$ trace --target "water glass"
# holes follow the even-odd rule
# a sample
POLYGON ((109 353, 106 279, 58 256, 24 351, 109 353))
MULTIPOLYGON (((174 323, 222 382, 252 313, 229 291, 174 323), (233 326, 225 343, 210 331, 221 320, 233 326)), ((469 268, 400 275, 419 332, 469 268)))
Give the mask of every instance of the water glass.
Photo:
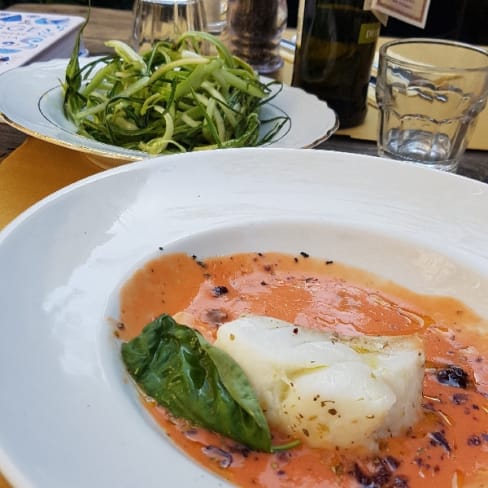
POLYGON ((212 34, 219 36, 223 32, 226 21, 227 1, 223 0, 203 0, 205 10, 207 25, 207 31, 212 34))
POLYGON ((445 171, 455 171, 466 148, 475 125, 478 114, 485 108, 488 92, 488 52, 472 45, 447 40, 411 38, 389 42, 380 47, 376 92, 376 97, 380 113, 378 140, 378 154, 391 158, 409 161, 445 171))
POLYGON ((188 31, 202 31, 206 30, 206 21, 204 5, 202 0, 135 0, 133 12, 134 16, 133 22, 132 41, 134 49, 139 50, 143 50, 149 48, 156 42, 161 40, 170 41, 174 41, 182 34, 188 31))
POLYGON ((287 22, 287 0, 228 0, 227 7, 227 22, 224 36, 229 47, 233 53, 246 61, 258 72, 264 74, 271 73, 279 69, 283 63, 280 53, 280 41, 287 22))

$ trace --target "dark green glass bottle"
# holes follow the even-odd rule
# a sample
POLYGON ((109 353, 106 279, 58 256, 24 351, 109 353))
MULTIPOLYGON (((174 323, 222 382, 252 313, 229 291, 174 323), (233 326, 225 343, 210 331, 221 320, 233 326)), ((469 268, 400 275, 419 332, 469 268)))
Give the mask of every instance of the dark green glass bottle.
POLYGON ((356 126, 363 122, 367 112, 367 91, 376 44, 380 29, 380 23, 372 12, 363 10, 364 0, 300 0, 299 21, 292 85, 300 87, 324 100, 335 110, 338 115, 341 128, 356 126))

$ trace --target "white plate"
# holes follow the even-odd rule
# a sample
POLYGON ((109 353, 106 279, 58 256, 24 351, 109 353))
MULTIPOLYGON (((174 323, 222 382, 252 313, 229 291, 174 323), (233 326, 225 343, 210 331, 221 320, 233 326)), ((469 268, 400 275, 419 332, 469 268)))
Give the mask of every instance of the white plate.
MULTIPOLYGON (((64 116, 62 105, 63 96, 60 84, 64 79, 67 60, 55 60, 42 63, 36 63, 9 71, 0 76, 0 114, 8 124, 23 132, 46 141, 93 155, 130 161, 136 161, 149 157, 146 153, 99 142, 76 134, 76 126, 64 116)), ((269 147, 290 148, 311 148, 328 139, 338 128, 338 120, 335 112, 315 96, 307 93, 301 89, 284 85, 282 91, 268 104, 263 106, 261 116, 262 121, 287 113, 291 121, 284 126, 271 143, 265 145, 269 147)), ((91 62, 95 58, 82 58, 80 64, 91 62)))
POLYGON ((185 249, 200 256, 244 250, 302 251, 364 268, 420 292, 454 295, 488 318, 488 185, 454 175, 379 158, 323 151, 278 149, 240 149, 167 156, 105 171, 57 192, 27 211, 0 233, 0 307, 2 334, 0 345, 0 469, 16 487, 65 488, 196 486, 207 488, 226 485, 179 453, 143 413, 132 387, 127 384, 108 318, 117 314, 117 289, 135 267, 160 252, 159 247, 185 249))

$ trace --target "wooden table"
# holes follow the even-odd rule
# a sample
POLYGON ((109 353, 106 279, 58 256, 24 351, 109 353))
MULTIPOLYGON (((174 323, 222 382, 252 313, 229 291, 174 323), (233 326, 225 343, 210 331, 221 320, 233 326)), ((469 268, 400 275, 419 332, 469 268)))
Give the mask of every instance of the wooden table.
MULTIPOLYGON (((89 51, 93 55, 109 52, 103 43, 107 40, 114 39, 129 40, 132 21, 132 11, 100 8, 92 8, 90 20, 84 32, 84 42, 89 51)), ((376 155, 376 144, 371 141, 357 140, 345 135, 336 134, 327 141, 321 144, 316 148, 326 150, 334 150, 365 154, 376 155)), ((460 165, 458 173, 481 181, 488 182, 488 151, 466 151, 460 165)), ((87 13, 87 7, 71 5, 41 4, 19 4, 10 6, 10 10, 80 15, 86 17, 87 13)), ((19 146, 25 138, 24 134, 3 124, 0 127, 0 159, 19 146)))

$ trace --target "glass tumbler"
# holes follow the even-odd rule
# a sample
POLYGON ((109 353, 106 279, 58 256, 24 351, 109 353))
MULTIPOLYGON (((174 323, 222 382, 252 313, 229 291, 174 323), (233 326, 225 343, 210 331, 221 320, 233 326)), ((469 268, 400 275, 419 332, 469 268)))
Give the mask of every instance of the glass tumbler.
POLYGON ((380 111, 378 141, 378 151, 380 155, 446 171, 455 171, 473 132, 478 115, 486 106, 488 94, 488 51, 471 45, 448 40, 409 38, 386 43, 380 49, 376 89, 376 98, 380 111))
POLYGON ((207 23, 207 31, 212 34, 219 36, 223 32, 226 22, 226 18, 227 0, 203 0, 205 11, 207 23))
POLYGON ((132 43, 135 50, 140 51, 149 48, 157 41, 174 41, 182 34, 188 31, 206 31, 206 19, 204 6, 202 0, 135 0, 133 12, 133 20, 132 43))

